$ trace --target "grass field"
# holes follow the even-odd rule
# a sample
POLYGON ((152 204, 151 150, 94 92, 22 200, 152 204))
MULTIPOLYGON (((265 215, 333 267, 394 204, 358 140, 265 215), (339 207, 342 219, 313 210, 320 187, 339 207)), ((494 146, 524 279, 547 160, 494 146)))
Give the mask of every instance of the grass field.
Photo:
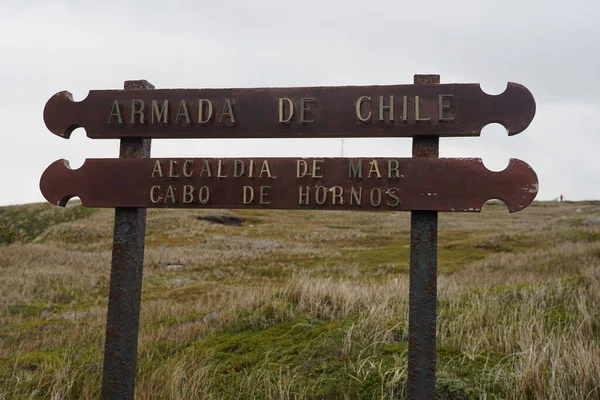
MULTIPOLYGON (((187 211, 149 210, 148 215, 136 393, 137 399, 402 399, 407 367, 407 332, 410 214, 404 213, 191 210, 187 211), (239 217, 241 226, 229 226, 205 220, 209 217, 239 217)), ((559 203, 539 201, 520 213, 508 214, 504 205, 487 204, 480 214, 444 214, 440 215, 437 350, 437 391, 439 399, 600 399, 600 202, 559 203)), ((113 211, 37 204, 0 208, 0 399, 83 399, 99 397, 109 276, 113 211)))

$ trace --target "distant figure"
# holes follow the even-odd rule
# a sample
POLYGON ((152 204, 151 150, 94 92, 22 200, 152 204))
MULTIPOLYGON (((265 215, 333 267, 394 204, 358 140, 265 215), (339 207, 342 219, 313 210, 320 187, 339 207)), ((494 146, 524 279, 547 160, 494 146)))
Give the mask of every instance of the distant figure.
POLYGON ((560 194, 560 202, 563 202, 564 197, 563 194, 560 194))

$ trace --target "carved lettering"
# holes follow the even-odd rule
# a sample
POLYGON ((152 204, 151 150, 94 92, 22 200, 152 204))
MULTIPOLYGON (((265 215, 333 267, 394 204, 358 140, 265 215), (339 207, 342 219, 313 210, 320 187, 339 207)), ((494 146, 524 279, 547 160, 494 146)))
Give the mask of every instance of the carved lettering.
POLYGON ((308 166, 306 161, 304 160, 297 160, 297 174, 296 176, 297 178, 301 178, 307 175, 308 171, 308 166))
POLYGON ((207 99, 200 99, 199 102, 198 119, 198 123, 203 124, 207 123, 212 119, 213 109, 213 105, 211 101, 207 99), (206 113, 204 110, 204 106, 206 103, 207 109, 206 113))
POLYGON ((137 99, 133 99, 132 101, 131 114, 130 124, 135 124, 135 117, 137 113, 139 116, 139 122, 142 124, 146 123, 145 122, 145 117, 144 113, 145 109, 145 104, 143 100, 137 99))
POLYGON ((112 116, 116 116, 119 124, 123 124, 123 121, 120 110, 120 106, 117 100, 114 100, 112 107, 111 112, 108 119, 108 123, 111 123, 112 116))
POLYGON ((356 204, 361 206, 362 202, 362 192, 363 188, 359 186, 359 189, 358 194, 356 190, 353 186, 351 188, 350 205, 356 204))
POLYGON ((327 196, 328 191, 326 187, 322 186, 318 186, 316 189, 315 194, 315 201, 318 205, 322 205, 326 202, 327 196))
POLYGON ((418 122, 426 122, 430 121, 430 117, 426 117, 422 118, 421 116, 420 105, 420 96, 416 95, 418 96, 415 96, 415 121, 418 122))
POLYGON ((160 163, 160 160, 156 160, 155 164, 151 177, 155 177, 155 172, 156 174, 157 172, 159 177, 163 177, 162 167, 160 163))
POLYGON ((192 160, 186 160, 183 165, 183 175, 188 178, 192 176, 193 174, 193 165, 194 161, 192 160), (189 170, 188 168, 189 165, 189 170))
POLYGON ((360 122, 367 122, 370 120, 371 116, 371 111, 369 110, 368 116, 364 117, 363 118, 362 109, 362 103, 365 102, 369 102, 370 104, 371 98, 367 96, 362 96, 357 100, 356 105, 356 116, 360 122))
MULTIPOLYGON (((249 185, 241 187, 241 204, 270 205, 281 200, 270 198, 274 187, 280 192, 279 183, 275 186, 261 182, 254 186, 245 178, 266 179, 277 179, 272 169, 274 160, 263 159, 258 162, 248 159, 157 159, 152 161, 153 169, 150 178, 172 180, 173 185, 151 186, 149 193, 150 204, 174 204, 196 206, 207 203, 212 193, 208 186, 197 186, 194 182, 201 183, 203 179, 215 178, 227 181, 221 183, 213 182, 219 188, 229 184, 227 179, 244 178, 240 183, 249 185), (255 176, 246 175, 250 169, 255 176), (186 178, 177 184, 179 178, 186 178)), ((298 205, 341 206, 350 206, 395 207, 402 205, 399 183, 395 188, 373 182, 364 188, 360 185, 346 185, 341 184, 326 186, 317 181, 310 185, 297 185, 298 205), (363 191, 368 198, 362 203, 363 191)), ((387 178, 387 182, 399 181, 403 176, 400 171, 401 159, 375 159, 348 159, 348 175, 350 179, 362 180, 367 178, 371 180, 387 178)), ((296 163, 295 179, 324 179, 328 171, 323 172, 323 165, 327 165, 328 159, 296 159, 288 161, 296 163)), ((279 178, 285 180, 294 179, 293 165, 289 164, 284 170, 293 174, 279 178)))
POLYGON ((395 187, 391 187, 388 191, 388 195, 396 202, 392 203, 389 200, 387 203, 388 206, 395 207, 399 205, 400 203, 400 198, 393 192, 399 192, 400 190, 399 188, 395 187))
POLYGON ((176 177, 180 177, 178 176, 180 175, 176 174, 176 170, 177 162, 174 160, 170 160, 169 173, 168 177, 169 176, 171 178, 176 177))
POLYGON ((307 97, 303 97, 300 101, 300 122, 303 123, 309 123, 314 122, 314 118, 312 119, 306 119, 306 115, 308 111, 313 111, 312 108, 307 107, 312 103, 313 105, 315 100, 314 98, 307 97))
POLYGON ((219 120, 219 123, 222 123, 225 116, 229 117, 230 124, 235 124, 236 121, 235 118, 232 106, 231 101, 228 97, 225 101, 219 120))
POLYGON ((374 172, 379 180, 382 177, 380 173, 377 160, 374 160, 370 162, 370 167, 368 175, 369 179, 374 172))
POLYGON ((291 121, 294 113, 294 105, 291 99, 287 98, 279 98, 279 122, 282 123, 287 123, 291 121), (286 119, 285 115, 285 108, 284 102, 288 104, 287 108, 288 110, 288 115, 286 119))
POLYGON ((316 179, 317 178, 323 178, 323 175, 318 175, 318 174, 320 171, 321 165, 317 165, 317 163, 323 164, 323 160, 313 160, 313 166, 312 177, 316 179))
POLYGON ((270 201, 266 199, 266 198, 268 194, 268 190, 270 190, 271 186, 260 186, 260 193, 259 204, 270 204, 270 201))
POLYGON ((340 186, 333 186, 332 189, 332 203, 333 205, 338 204, 344 204, 344 201, 342 197, 343 192, 343 188, 340 186))
POLYGON ((254 189, 250 186, 243 186, 243 204, 249 204, 253 201, 254 197, 254 189))
POLYGON ((155 204, 159 202, 161 198, 160 196, 156 197, 155 198, 155 193, 154 191, 158 189, 159 191, 160 187, 161 186, 153 186, 150 191, 150 201, 154 204, 155 204))
POLYGON ((234 169, 233 176, 236 178, 242 177, 244 175, 244 171, 245 167, 243 161, 241 160, 235 160, 234 163, 234 169))
POLYGON ((310 187, 308 186, 299 186, 299 200, 298 204, 301 205, 305 204, 309 205, 309 201, 310 187), (304 191, 303 189, 305 189, 305 193, 304 191))
POLYGON ((267 177, 272 178, 271 171, 268 162, 268 160, 264 160, 263 163, 261 170, 259 174, 259 178, 263 176, 263 172, 267 174, 267 177))
POLYGON ((392 122, 394 121, 394 96, 390 94, 389 99, 389 105, 386 106, 384 103, 384 96, 379 96, 379 121, 385 121, 384 114, 385 111, 389 112, 389 121, 392 122))
POLYGON ((173 187, 170 185, 169 184, 165 197, 165 204, 170 197, 171 199, 171 203, 175 205, 176 201, 173 187))
POLYGON ((441 122, 450 122, 454 120, 454 117, 444 117, 444 111, 448 109, 450 106, 450 100, 455 96, 452 94, 440 94, 438 97, 438 120, 441 122), (448 100, 447 102, 443 102, 446 97, 448 100))
POLYGON ((388 179, 389 179, 393 178, 391 177, 400 178, 399 165, 399 164, 398 160, 393 159, 389 159, 391 160, 388 160, 388 179), (395 174, 395 176, 392 175, 393 171, 395 174))
POLYGON ((371 190, 370 195, 370 201, 372 206, 377 207, 381 204, 382 200, 382 193, 381 189, 377 188, 375 188, 371 190))
POLYGON ((174 122, 175 124, 179 123, 179 119, 180 117, 184 117, 187 124, 191 124, 191 120, 189 114, 188 107, 185 101, 186 100, 181 100, 178 109, 174 122))
POLYGON ((359 159, 357 164, 354 163, 355 159, 349 159, 349 178, 354 178, 354 179, 358 178, 362 178, 362 159, 359 159))
POLYGON ((184 185, 183 188, 183 203, 186 204, 192 203, 194 200, 193 194, 194 190, 194 187, 190 185, 184 185))
POLYGON ((198 195, 198 199, 201 204, 205 204, 209 202, 210 198, 210 191, 208 187, 206 186, 202 186, 199 190, 198 195))
POLYGON ((208 160, 204 160, 202 169, 201 170, 199 176, 202 177, 205 171, 207 173, 207 177, 212 177, 212 175, 209 162, 208 160))
POLYGON ((156 119, 157 122, 161 122, 161 118, 164 125, 168 122, 168 106, 169 100, 164 100, 162 107, 159 110, 158 104, 156 100, 152 100, 152 105, 151 122, 154 123, 156 119))
MULTIPOLYGON (((236 114, 234 107, 235 99, 231 98, 220 99, 216 101, 208 98, 199 98, 193 101, 183 95, 183 99, 166 99, 154 100, 135 98, 126 100, 131 102, 131 109, 127 108, 125 118, 123 118, 123 107, 122 100, 114 100, 108 118, 108 123, 131 124, 180 124, 191 126, 195 124, 202 125, 211 125, 214 121, 231 127, 237 123, 236 114)), ((414 106, 414 122, 411 117, 411 123, 419 123, 430 122, 434 119, 439 122, 455 122, 455 115, 450 111, 455 94, 449 93, 437 94, 437 113, 433 108, 433 102, 435 98, 423 105, 423 100, 421 95, 409 96, 400 94, 377 95, 373 100, 373 104, 378 100, 377 105, 372 104, 372 96, 361 96, 356 99, 355 106, 355 115, 358 122, 365 123, 376 121, 393 124, 397 120, 408 124, 409 103, 411 113, 414 106)), ((296 120, 303 124, 314 123, 319 117, 315 97, 303 97, 295 99, 291 97, 278 97, 277 102, 277 121, 282 124, 289 124, 296 120)))
POLYGON ((217 174, 217 178, 225 178, 228 176, 223 174, 222 173, 222 160, 219 159, 218 162, 217 174))

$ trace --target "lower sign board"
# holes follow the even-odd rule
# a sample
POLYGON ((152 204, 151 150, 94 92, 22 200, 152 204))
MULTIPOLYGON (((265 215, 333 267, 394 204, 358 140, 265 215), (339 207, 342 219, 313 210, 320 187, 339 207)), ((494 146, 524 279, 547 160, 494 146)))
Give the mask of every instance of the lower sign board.
POLYGON ((479 212, 486 200, 499 199, 506 203, 510 212, 518 211, 529 205, 537 194, 538 180, 534 171, 523 161, 512 159, 505 171, 493 172, 485 168, 481 159, 428 158, 166 158, 162 159, 88 159, 80 169, 70 170, 67 160, 59 160, 48 167, 41 178, 40 187, 45 198, 53 204, 64 206, 70 198, 78 196, 84 206, 95 207, 195 208, 325 209, 330 210, 366 210, 401 211, 416 210, 479 212))

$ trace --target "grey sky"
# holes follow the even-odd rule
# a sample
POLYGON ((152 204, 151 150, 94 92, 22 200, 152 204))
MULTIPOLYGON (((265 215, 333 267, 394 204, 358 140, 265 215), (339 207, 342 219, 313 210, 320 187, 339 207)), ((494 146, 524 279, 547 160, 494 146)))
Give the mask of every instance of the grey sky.
MULTIPOLYGON (((600 4, 592 0, 418 1, 236 1, 210 2, 188 1, 2 1, 0 7, 0 48, 1 52, 0 145, 3 178, 0 205, 43 201, 37 184, 44 169, 56 159, 67 158, 75 168, 87 157, 117 157, 118 141, 90 140, 78 129, 68 141, 54 136, 44 126, 42 115, 45 103, 56 91, 67 90, 81 101, 91 89, 121 89, 124 79, 147 79, 158 88, 245 87, 396 84, 411 83, 414 73, 440 73, 443 82, 480 82, 487 93, 502 93, 508 80, 525 85, 537 100, 537 115, 527 131, 510 138, 499 125, 487 126, 481 138, 441 139, 440 154, 445 157, 465 156, 482 157, 489 169, 502 170, 512 156, 528 162, 537 172, 541 183, 538 199, 549 200, 563 192, 567 199, 600 199, 600 140, 597 119, 600 114, 600 4)), ((289 140, 154 140, 152 157, 341 156, 341 139, 289 140)), ((410 139, 344 139, 344 157, 410 156, 410 139)))

